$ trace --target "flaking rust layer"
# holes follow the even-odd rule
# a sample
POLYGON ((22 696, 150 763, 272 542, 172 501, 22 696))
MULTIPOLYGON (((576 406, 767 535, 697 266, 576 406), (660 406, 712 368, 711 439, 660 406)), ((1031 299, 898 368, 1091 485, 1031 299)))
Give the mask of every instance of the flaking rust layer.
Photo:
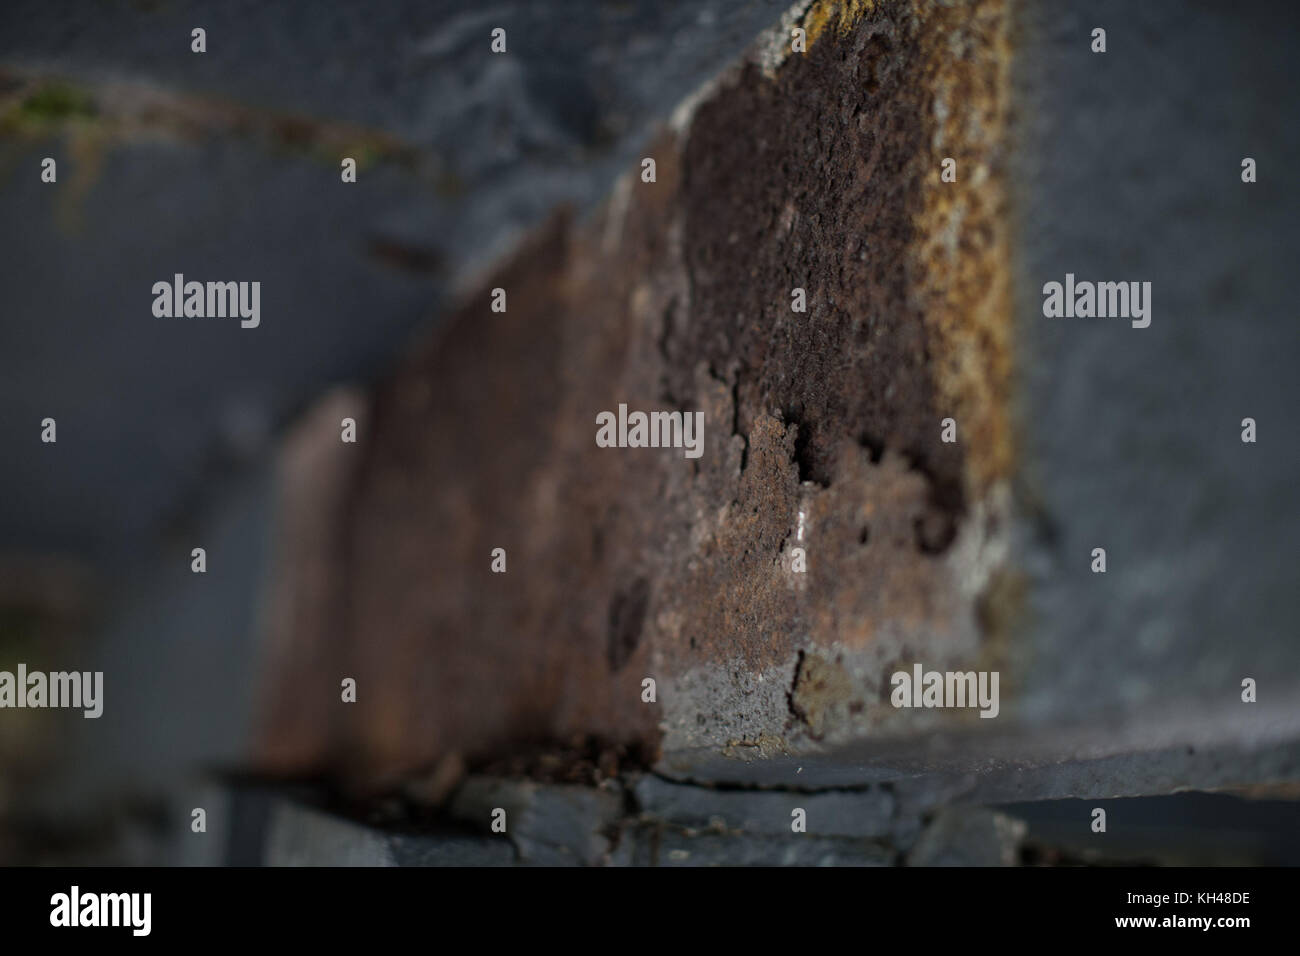
POLYGON ((985 594, 1003 559, 1004 486, 1010 472, 1007 251, 998 154, 1006 108, 1006 22, 1003 2, 801 4, 786 19, 808 30, 807 53, 772 56, 779 30, 681 111, 645 153, 657 160, 655 183, 631 170, 598 213, 579 226, 560 216, 528 241, 371 395, 362 444, 339 447, 336 425, 315 425, 316 442, 351 460, 321 515, 287 513, 280 530, 282 569, 270 595, 271 699, 296 703, 266 709, 259 766, 278 773, 331 772, 356 788, 380 789, 449 757, 477 763, 575 738, 654 756, 706 751, 750 758, 972 719, 974 712, 895 711, 889 704, 888 674, 917 660, 932 669, 1000 666, 980 623, 992 619, 985 594), (679 449, 598 449, 595 416, 622 403, 631 409, 705 412, 704 456, 688 460, 679 449), (312 589, 333 594, 329 621, 284 609, 303 606, 298 566, 313 563, 312 589), (336 540, 340 555, 323 563, 293 543, 336 540), (357 703, 339 703, 340 677, 358 679, 357 703), (939 181, 942 158, 957 159, 958 182, 939 181), (940 442, 941 419, 957 420, 958 443, 940 442), (493 287, 507 289, 508 312, 489 310, 493 287), (494 547, 507 549, 507 573, 489 571, 494 547), (330 536, 304 532, 311 520, 338 524, 330 536), (791 311, 793 288, 806 290, 807 313, 791 311), (642 702, 645 677, 657 681, 657 702, 642 702), (806 552, 807 573, 794 571, 796 547, 806 552))

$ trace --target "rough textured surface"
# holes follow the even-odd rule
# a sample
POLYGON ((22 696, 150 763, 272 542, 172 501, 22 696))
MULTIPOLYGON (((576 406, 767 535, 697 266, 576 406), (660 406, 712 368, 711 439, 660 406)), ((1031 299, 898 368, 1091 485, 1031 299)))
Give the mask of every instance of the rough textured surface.
MULTIPOLYGON (((576 229, 561 219, 535 237, 377 391, 363 444, 334 448, 354 468, 331 622, 273 631, 281 684, 298 689, 293 713, 273 718, 264 732, 268 768, 329 768, 372 786, 457 751, 477 761, 525 740, 540 745, 577 736, 678 749, 797 748, 900 721, 881 693, 891 664, 907 657, 935 666, 980 658, 976 602, 994 562, 989 508, 1006 463, 995 449, 1006 386, 998 343, 1006 316, 996 200, 936 211, 937 143, 960 154, 984 196, 996 196, 992 146, 1001 117, 1002 6, 987 1, 957 9, 889 2, 824 32, 806 55, 790 57, 768 78, 754 60, 739 65, 654 145, 658 181, 624 178, 600 218, 576 229), (597 411, 628 407, 704 412, 704 457, 690 461, 673 449, 605 451, 593 443, 597 411), (789 705, 797 666, 823 660, 839 696, 823 705, 789 705), (936 216, 975 238, 955 252, 931 245, 936 216), (957 445, 940 442, 940 421, 953 413, 975 430, 957 445), (340 711, 338 677, 358 678, 359 700, 340 711), (953 129, 931 105, 938 95, 969 122, 953 129), (507 548, 509 573, 489 573, 492 548, 507 548), (948 369, 948 354, 970 358, 983 376, 948 369), (657 706, 640 701, 644 676, 660 681, 657 706), (508 312, 489 311, 491 287, 507 289, 508 312), (808 313, 791 312, 793 287, 807 290, 808 313), (997 339, 962 329, 965 320, 998 329, 997 339), (807 550, 808 573, 793 571, 793 547, 807 550), (986 344, 998 362, 978 360, 986 344)), ((321 424, 317 442, 336 442, 333 424, 321 424)), ((276 600, 304 604, 284 582, 276 600)))

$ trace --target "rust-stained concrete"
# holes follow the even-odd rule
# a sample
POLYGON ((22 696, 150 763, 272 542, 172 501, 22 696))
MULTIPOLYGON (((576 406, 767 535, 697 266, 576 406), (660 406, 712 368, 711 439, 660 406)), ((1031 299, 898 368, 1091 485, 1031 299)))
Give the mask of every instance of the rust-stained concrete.
POLYGON ((272 674, 265 687, 260 768, 282 774, 329 774, 360 790, 381 789, 452 758, 474 764, 578 740, 627 753, 711 752, 741 758, 802 751, 975 715, 898 712, 888 705, 888 673, 917 660, 934 669, 999 665, 980 623, 1008 615, 982 598, 1000 565, 1011 446, 1008 430, 1008 285, 998 149, 1006 110, 1006 22, 1001 1, 947 7, 936 2, 816 5, 806 12, 810 49, 772 66, 771 36, 685 108, 652 145, 657 182, 629 172, 598 216, 576 224, 559 215, 466 298, 460 311, 355 408, 363 440, 339 443, 340 401, 305 421, 285 457, 285 499, 295 498, 305 470, 316 477, 318 503, 281 511, 280 570, 267 598, 272 674), (704 455, 695 461, 672 449, 598 449, 595 415, 619 407, 705 412, 704 455), (958 160, 958 183, 938 181, 943 157, 958 160), (340 703, 341 678, 357 678, 358 702, 340 703), (939 441, 943 418, 958 420, 958 443, 939 441), (508 573, 489 571, 493 548, 508 550, 508 573), (489 310, 491 288, 507 289, 508 312, 489 310), (792 288, 807 290, 808 312, 790 311, 792 288), (641 701, 644 677, 657 680, 658 702, 641 701), (794 548, 805 549, 808 573, 793 571, 794 548))

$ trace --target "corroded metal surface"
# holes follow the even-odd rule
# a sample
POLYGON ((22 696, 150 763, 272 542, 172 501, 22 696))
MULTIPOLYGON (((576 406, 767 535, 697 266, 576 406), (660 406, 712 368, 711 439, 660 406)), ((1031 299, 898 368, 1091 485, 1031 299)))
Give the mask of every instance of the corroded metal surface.
POLYGON ((268 711, 263 766, 287 772, 331 771, 357 786, 379 786, 456 754, 473 761, 576 737, 647 749, 706 748, 739 756, 809 748, 886 729, 899 720, 885 694, 888 671, 905 656, 935 666, 974 662, 984 653, 976 606, 996 562, 998 487, 1010 463, 1005 428, 1006 275, 996 186, 1005 26, 1000 2, 961 6, 889 3, 830 13, 835 29, 812 29, 809 49, 772 67, 773 34, 681 113, 653 146, 656 182, 628 173, 598 216, 577 226, 561 218, 531 239, 377 389, 360 444, 341 445, 333 415, 303 429, 345 477, 341 508, 285 515, 283 569, 272 595, 275 668, 268 698, 294 702, 268 711), (594 442, 596 414, 619 407, 704 412, 704 456, 694 460, 673 449, 600 449, 594 442), (327 621, 285 613, 299 598, 312 521, 334 527, 339 560, 314 586, 332 597, 327 621), (958 158, 958 184, 937 182, 943 157, 958 158), (339 703, 341 678, 358 680, 357 703, 339 703), (940 442, 941 419, 957 419, 959 442, 940 442), (507 289, 508 312, 490 311, 490 289, 507 289), (490 572, 494 547, 507 549, 507 573, 490 572), (791 311, 793 288, 806 290, 808 312, 791 311), (643 678, 657 680, 658 701, 642 702, 643 678), (807 573, 795 570, 794 548, 805 549, 807 573))

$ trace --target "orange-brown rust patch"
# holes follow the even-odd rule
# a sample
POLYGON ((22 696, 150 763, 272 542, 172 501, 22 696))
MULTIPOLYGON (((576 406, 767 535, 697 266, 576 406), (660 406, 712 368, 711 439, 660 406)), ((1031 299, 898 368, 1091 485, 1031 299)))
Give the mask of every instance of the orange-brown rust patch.
POLYGON ((966 455, 967 490, 977 496, 986 493, 993 482, 1008 476, 1014 459, 1009 409, 1012 367, 1009 243, 1002 164, 1009 97, 1008 75, 1010 56, 1005 4, 998 0, 966 5, 921 4, 920 61, 915 81, 926 90, 932 127, 927 148, 919 158, 926 167, 920 205, 915 214, 915 285, 923 300, 930 345, 930 362, 945 415, 958 420, 959 438, 966 455), (942 159, 956 159, 957 182, 941 182, 942 159))
POLYGON ((838 34, 843 36, 853 29, 857 23, 874 10, 876 6, 875 0, 816 0, 805 13, 802 22, 807 31, 809 44, 815 43, 824 33, 832 29, 838 34))

